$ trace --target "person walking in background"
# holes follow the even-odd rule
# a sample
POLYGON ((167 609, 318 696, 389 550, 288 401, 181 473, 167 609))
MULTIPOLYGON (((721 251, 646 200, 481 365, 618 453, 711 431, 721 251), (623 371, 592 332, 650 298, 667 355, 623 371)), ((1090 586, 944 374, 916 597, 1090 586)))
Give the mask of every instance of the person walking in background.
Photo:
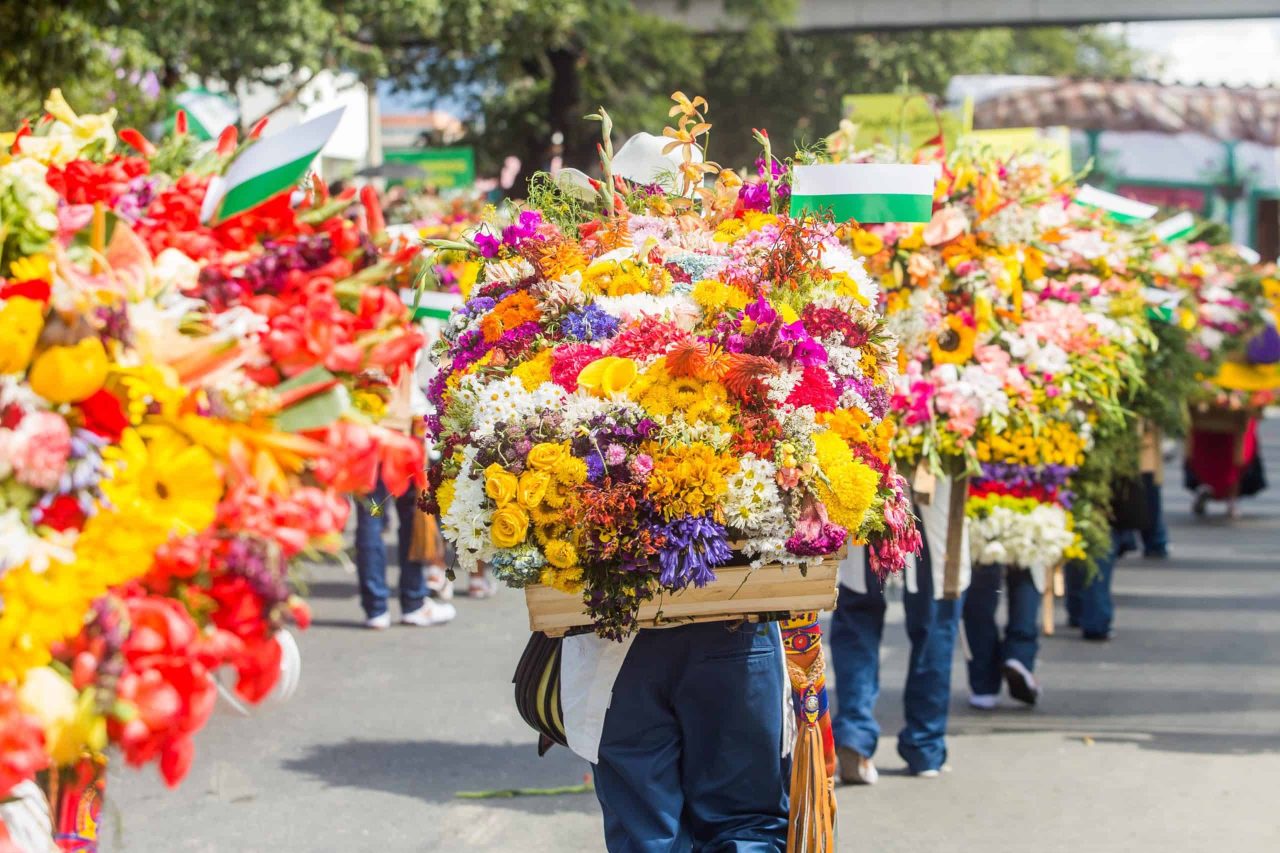
POLYGON ((1168 555, 1168 533, 1163 513, 1162 492, 1164 463, 1161 446, 1161 432, 1151 423, 1143 423, 1140 435, 1139 460, 1141 496, 1144 506, 1144 517, 1140 527, 1120 530, 1116 557, 1136 551, 1141 543, 1143 557, 1150 559, 1166 559, 1168 555))
POLYGON ((1049 582, 1046 571, 991 564, 974 566, 972 581, 964 602, 963 619, 969 658, 967 667, 970 690, 970 705, 983 711, 998 708, 1002 682, 1006 684, 1011 697, 1027 706, 1036 705, 1042 689, 1034 675, 1039 636, 1039 614, 1043 584, 1049 582), (1002 638, 995 620, 1002 586, 1007 594, 1007 624, 1002 638))
MULTIPOLYGON (((361 604, 365 614, 365 626, 380 631, 391 626, 391 618, 388 608, 388 597, 386 547, 383 539, 389 510, 393 509, 398 517, 397 552, 400 575, 398 587, 402 624, 423 627, 447 623, 457 616, 451 603, 429 599, 424 563, 413 558, 417 508, 417 491, 411 484, 402 495, 393 497, 380 477, 372 495, 356 500, 356 562, 361 604)), ((414 371, 405 369, 397 382, 382 421, 382 426, 420 437, 420 425, 426 409, 426 398, 417 382, 414 371)))
MULTIPOLYGON (((905 724, 898 738, 898 751, 914 777, 936 778, 948 758, 945 740, 949 708, 952 660, 961 611, 961 600, 943 599, 943 568, 947 537, 947 511, 951 481, 940 479, 928 505, 917 506, 923 544, 920 556, 907 562, 904 596, 905 626, 912 647, 903 697, 905 724)), ((835 675, 836 708, 832 723, 841 780, 849 784, 874 784, 879 777, 873 759, 881 732, 874 713, 879 691, 880 648, 887 605, 881 582, 870 569, 864 549, 855 549, 841 565, 839 593, 830 631, 831 664, 835 675)), ((966 531, 961 544, 961 588, 968 584, 969 548, 966 531)))

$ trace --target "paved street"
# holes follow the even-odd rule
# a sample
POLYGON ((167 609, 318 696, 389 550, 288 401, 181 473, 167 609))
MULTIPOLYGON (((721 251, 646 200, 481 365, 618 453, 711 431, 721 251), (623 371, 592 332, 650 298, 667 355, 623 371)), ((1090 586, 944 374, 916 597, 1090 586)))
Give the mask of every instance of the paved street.
MULTIPOLYGON (((955 662, 950 772, 935 781, 908 778, 894 750, 906 653, 900 608, 892 607, 883 666, 881 783, 873 789, 840 789, 841 850, 1076 853, 1280 850, 1280 441, 1280 422, 1267 424, 1265 451, 1276 487, 1242 504, 1243 518, 1230 525, 1220 515, 1194 522, 1176 471, 1165 489, 1174 557, 1163 563, 1124 559, 1115 576, 1118 638, 1110 644, 1086 644, 1067 628, 1059 605, 1059 634, 1045 641, 1039 672, 1047 690, 1040 708, 981 714, 965 706, 961 658, 955 662)), ((511 700, 510 678, 527 635, 522 597, 510 591, 491 601, 458 600, 459 619, 448 628, 367 632, 359 628, 354 579, 335 566, 316 568, 310 587, 317 623, 300 638, 304 659, 303 683, 291 702, 262 708, 248 721, 223 706, 197 741, 196 765, 179 791, 166 792, 153 767, 139 773, 113 769, 104 850, 138 853, 292 851, 570 851, 603 849, 598 808, 591 794, 464 801, 456 791, 577 784, 589 767, 559 747, 541 759, 511 700)))

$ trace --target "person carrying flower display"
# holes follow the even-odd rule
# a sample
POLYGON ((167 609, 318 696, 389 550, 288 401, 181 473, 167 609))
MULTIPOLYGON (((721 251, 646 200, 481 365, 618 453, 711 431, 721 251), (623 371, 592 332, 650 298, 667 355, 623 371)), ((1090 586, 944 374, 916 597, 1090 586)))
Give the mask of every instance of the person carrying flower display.
POLYGON ((609 850, 734 849, 745 850, 830 849, 833 811, 821 732, 821 674, 812 634, 797 624, 790 677, 775 614, 740 613, 689 625, 662 619, 662 602, 684 590, 733 594, 716 577, 730 565, 785 579, 852 546, 870 543, 884 572, 900 570, 915 537, 904 482, 889 463, 887 414, 892 363, 870 280, 825 216, 786 216, 787 182, 766 146, 761 177, 749 183, 705 159, 705 101, 675 93, 674 126, 661 138, 640 134, 614 155, 603 110, 602 182, 571 171, 533 179, 528 206, 439 249, 466 252, 481 263, 474 287, 434 352, 441 369, 429 391, 436 408, 430 427, 441 462, 430 469, 430 493, 464 570, 484 560, 508 586, 560 591, 583 612, 584 625, 559 641, 559 708, 565 744, 593 764, 609 850), (802 698, 804 747, 789 782, 786 771, 793 740, 792 684, 802 698))
POLYGON ((191 138, 179 113, 176 134, 158 143, 113 125, 114 113, 78 115, 55 89, 40 120, 0 136, 0 541, 0 802, 18 795, 53 821, 42 832, 93 851, 111 747, 130 765, 156 764, 166 784, 177 785, 191 769, 196 735, 209 719, 220 692, 251 705, 297 685, 297 648, 285 626, 307 627, 311 615, 291 582, 300 559, 340 549, 351 494, 371 491, 377 470, 399 492, 423 476, 422 446, 375 425, 394 376, 411 363, 421 343, 396 292, 386 286, 419 252, 382 239, 376 195, 330 197, 318 186, 291 197, 296 181, 239 200, 245 206, 202 218, 215 174, 259 157, 261 124, 242 142, 233 128, 211 145, 191 138))

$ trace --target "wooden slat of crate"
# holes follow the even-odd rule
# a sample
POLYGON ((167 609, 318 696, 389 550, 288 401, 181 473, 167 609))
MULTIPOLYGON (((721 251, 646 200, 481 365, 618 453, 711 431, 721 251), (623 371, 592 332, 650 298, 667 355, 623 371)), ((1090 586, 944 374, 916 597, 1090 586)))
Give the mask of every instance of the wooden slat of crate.
MULTIPOLYGON (((799 612, 831 609, 834 605, 839 560, 826 560, 808 568, 804 576, 796 566, 767 565, 753 570, 745 567, 723 567, 717 570, 717 579, 703 588, 690 587, 678 593, 667 593, 641 606, 638 618, 642 627, 679 622, 698 622, 747 617, 758 613, 799 612)), ((574 627, 591 625, 591 621, 579 596, 567 594, 548 586, 534 585, 525 589, 531 629, 557 636, 574 627)))

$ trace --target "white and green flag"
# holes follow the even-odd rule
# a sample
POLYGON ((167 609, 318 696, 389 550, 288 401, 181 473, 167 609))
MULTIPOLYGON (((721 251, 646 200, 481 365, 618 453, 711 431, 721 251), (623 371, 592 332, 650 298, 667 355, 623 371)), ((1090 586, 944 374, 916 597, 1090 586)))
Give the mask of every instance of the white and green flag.
POLYGON ((832 211, 838 221, 855 220, 861 223, 928 222, 932 219, 933 196, 938 173, 937 165, 873 164, 822 164, 795 166, 793 170, 792 191, 790 211, 793 217, 811 212, 832 211))
MULTIPOLYGON (((187 115, 189 131, 195 138, 204 141, 210 141, 216 138, 226 127, 238 124, 240 117, 239 110, 234 99, 224 94, 215 93, 203 88, 193 88, 182 92, 175 97, 175 106, 183 110, 187 115)), ((174 119, 170 117, 171 127, 174 119)))
POLYGON ((1080 187, 1075 198, 1076 203, 1104 211, 1120 222, 1131 222, 1144 221, 1153 217, 1159 209, 1155 206, 1102 190, 1087 184, 1080 187))
POLYGON ((455 293, 428 291, 418 292, 410 288, 404 288, 400 293, 402 302, 413 310, 413 320, 430 319, 447 323, 453 311, 463 305, 462 295, 455 293))
POLYGON ((212 179, 201 210, 201 221, 210 224, 216 224, 251 209, 280 194, 291 190, 299 183, 337 128, 344 110, 340 108, 257 142, 245 149, 230 165, 225 174, 212 179))
POLYGON ((1187 210, 1155 225, 1153 233, 1160 242, 1171 242, 1188 237, 1196 228, 1195 216, 1187 210))

